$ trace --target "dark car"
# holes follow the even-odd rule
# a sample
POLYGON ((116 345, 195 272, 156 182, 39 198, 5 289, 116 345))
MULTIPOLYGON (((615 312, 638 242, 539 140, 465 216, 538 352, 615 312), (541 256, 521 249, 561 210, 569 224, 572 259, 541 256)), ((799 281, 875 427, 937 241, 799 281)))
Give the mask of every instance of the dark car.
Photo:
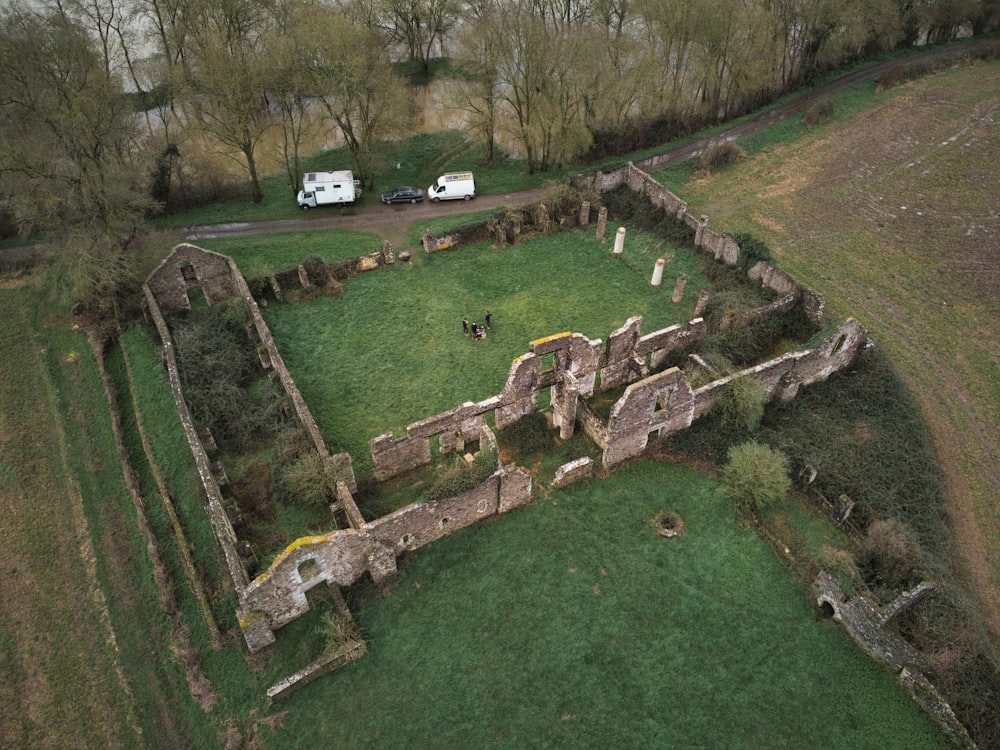
POLYGON ((381 198, 383 203, 387 204, 400 203, 415 203, 423 201, 423 190, 421 189, 408 186, 401 186, 387 192, 383 192, 381 198))

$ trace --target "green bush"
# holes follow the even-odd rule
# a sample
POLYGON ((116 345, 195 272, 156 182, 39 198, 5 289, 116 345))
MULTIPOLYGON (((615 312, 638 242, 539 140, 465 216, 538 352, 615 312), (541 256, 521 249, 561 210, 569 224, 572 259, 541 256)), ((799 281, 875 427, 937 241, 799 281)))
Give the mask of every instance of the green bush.
POLYGON ((730 448, 728 452, 728 462, 723 470, 724 493, 734 500, 740 513, 751 514, 777 502, 786 496, 791 484, 788 459, 784 454, 764 444, 752 440, 730 448))
POLYGON ((746 376, 730 381, 725 387, 713 406, 723 427, 744 432, 755 432, 760 424, 768 398, 767 390, 760 381, 753 377, 746 376))
POLYGON ((314 510, 324 510, 326 505, 334 501, 337 477, 330 469, 329 464, 313 450, 304 452, 279 467, 276 473, 275 493, 279 500, 287 505, 298 505, 314 510))
POLYGON ((749 234, 743 233, 732 234, 732 238, 740 247, 739 261, 738 266, 744 271, 752 267, 761 261, 771 262, 772 258, 772 254, 768 245, 763 241, 749 234))
POLYGON ((201 428, 210 430, 220 447, 241 451, 256 440, 264 439, 276 433, 287 421, 284 408, 285 393, 280 386, 264 377, 254 350, 248 341, 244 324, 249 313, 242 301, 175 318, 173 334, 184 395, 194 421, 201 428))
POLYGON ((421 495, 420 502, 430 502, 453 497, 475 488, 495 472, 497 468, 497 459, 495 451, 490 446, 484 446, 480 451, 471 465, 466 463, 461 456, 452 456, 441 473, 437 477, 432 485, 421 495))

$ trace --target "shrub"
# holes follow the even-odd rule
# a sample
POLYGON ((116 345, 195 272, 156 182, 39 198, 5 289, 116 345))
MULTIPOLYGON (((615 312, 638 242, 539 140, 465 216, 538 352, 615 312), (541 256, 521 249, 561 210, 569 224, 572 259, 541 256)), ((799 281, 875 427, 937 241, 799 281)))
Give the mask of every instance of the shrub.
POLYGON ((761 261, 770 261, 772 258, 772 254, 768 245, 763 241, 749 234, 743 233, 737 233, 732 235, 732 239, 740 246, 739 267, 743 270, 749 269, 761 261))
POLYGON ((699 169, 707 172, 714 168, 721 167, 734 162, 746 156, 742 149, 732 142, 726 142, 716 146, 712 147, 703 151, 699 158, 699 169))
POLYGON ((325 460, 316 451, 307 451, 280 466, 277 471, 276 482, 276 495, 284 503, 290 505, 298 505, 315 510, 324 510, 326 505, 334 501, 337 477, 325 460))
POLYGON ((218 444, 226 448, 241 450, 257 439, 266 439, 287 422, 283 407, 285 394, 279 385, 262 377, 259 361, 246 336, 244 324, 249 313, 243 301, 191 315, 174 329, 174 337, 185 398, 196 424, 211 431, 218 444))
POLYGON ((454 456, 434 482, 421 496, 420 502, 430 502, 456 496, 474 488, 483 482, 497 470, 497 459, 495 451, 490 446, 484 446, 480 451, 471 465, 465 463, 461 456, 454 456))
POLYGON ((767 390, 760 381, 753 377, 746 376, 730 381, 725 387, 713 406, 713 411, 717 412, 722 427, 745 432, 755 432, 760 424, 768 397, 767 390))
POLYGON ((741 513, 751 514, 786 497, 791 484, 788 459, 784 454, 764 444, 752 440, 730 448, 728 452, 728 462, 723 470, 724 485, 723 492, 734 500, 741 513))
POLYGON ((864 554, 862 567, 870 583, 894 588, 905 587, 916 582, 920 575, 918 570, 922 556, 921 548, 912 531, 903 523, 895 519, 877 520, 868 527, 864 542, 864 554))
POLYGON ((829 98, 812 105, 803 116, 803 124, 809 127, 813 127, 830 118, 834 112, 834 107, 833 103, 829 98))

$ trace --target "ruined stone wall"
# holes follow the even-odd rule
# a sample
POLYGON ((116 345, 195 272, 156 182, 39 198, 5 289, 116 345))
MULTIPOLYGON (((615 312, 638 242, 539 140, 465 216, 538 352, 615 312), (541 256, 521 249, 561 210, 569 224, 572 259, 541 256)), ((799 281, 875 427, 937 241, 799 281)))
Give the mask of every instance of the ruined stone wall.
POLYGON ((377 582, 389 579, 396 571, 396 557, 405 552, 414 550, 488 517, 520 507, 531 501, 531 477, 515 466, 502 466, 488 480, 472 490, 451 498, 425 503, 414 503, 355 529, 339 530, 323 535, 300 538, 287 547, 264 572, 247 585, 241 598, 238 618, 250 651, 257 651, 268 643, 258 635, 263 628, 270 632, 297 618, 310 608, 305 594, 313 587, 324 583, 348 587, 367 573, 377 582))
MULTIPOLYGON (((707 216, 695 217, 688 213, 687 203, 646 173, 659 167, 657 156, 634 164, 630 163, 608 173, 593 173, 574 177, 570 182, 579 189, 592 188, 602 194, 625 184, 637 194, 643 196, 654 205, 663 209, 695 231, 695 246, 712 255, 718 261, 734 267, 740 262, 740 247, 729 234, 717 232, 709 228, 707 216)), ((747 276, 751 279, 783 296, 800 290, 800 285, 789 275, 774 265, 761 261, 750 268, 747 276)), ((822 315, 822 305, 812 305, 809 310, 822 315)))
POLYGON ((242 297, 248 307, 256 334, 267 355, 261 362, 266 361, 276 374, 292 404, 301 423, 309 435, 320 457, 333 468, 336 479, 345 481, 351 491, 356 491, 357 484, 349 454, 343 453, 332 458, 313 416, 285 364, 278 350, 268 326, 261 315, 258 305, 234 261, 228 259, 234 293, 242 297))
POLYGON ((187 243, 183 243, 176 246, 170 254, 148 277, 146 285, 156 299, 163 314, 169 314, 190 309, 189 290, 200 288, 205 295, 210 305, 230 299, 237 294, 228 257, 187 243))
MULTIPOLYGON (((470 402, 407 426, 405 435, 397 438, 389 432, 369 442, 376 477, 381 480, 400 475, 432 460, 431 438, 438 436, 443 452, 465 432, 478 431, 491 410, 498 430, 536 410, 541 390, 551 388, 552 424, 560 430, 561 439, 570 439, 577 423, 604 450, 603 463, 606 468, 643 453, 651 436, 662 437, 685 428, 708 411, 729 383, 741 377, 753 377, 765 387, 769 400, 794 398, 800 386, 823 380, 852 363, 860 347, 868 341, 867 332, 857 321, 848 320, 817 348, 789 353, 726 377, 719 378, 693 391, 678 368, 654 372, 672 350, 687 346, 701 338, 707 330, 703 319, 692 320, 686 328, 678 325, 641 335, 641 317, 635 316, 610 335, 602 353, 600 340, 590 340, 580 334, 561 333, 531 342, 528 353, 513 361, 503 392, 481 402, 470 402), (585 403, 591 395, 627 384, 605 425, 585 403), (552 354, 552 369, 543 370, 543 358, 552 354)), ((796 302, 795 294, 773 303, 771 313, 785 309, 796 302)))
POLYGON ((169 329, 159 307, 156 296, 148 285, 144 283, 143 290, 149 314, 161 339, 163 359, 175 405, 206 494, 209 520, 223 553, 227 568, 235 585, 238 597, 248 582, 247 575, 236 549, 236 535, 222 504, 222 495, 210 465, 209 458, 195 427, 183 395, 172 339, 169 329))

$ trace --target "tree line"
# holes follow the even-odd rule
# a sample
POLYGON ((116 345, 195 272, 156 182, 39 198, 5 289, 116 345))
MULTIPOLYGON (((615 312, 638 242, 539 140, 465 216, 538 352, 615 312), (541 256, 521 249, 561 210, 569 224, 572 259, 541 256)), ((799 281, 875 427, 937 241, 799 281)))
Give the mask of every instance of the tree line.
POLYGON ((378 143, 406 132, 412 119, 406 84, 428 78, 434 60, 447 60, 452 106, 462 111, 472 137, 482 140, 489 161, 499 134, 518 146, 529 173, 561 167, 583 157, 631 150, 648 140, 736 116, 803 84, 820 72, 880 51, 989 31, 1000 25, 999 0, 424 0, 14 0, 0 9, 0 203, 7 225, 22 233, 58 231, 71 238, 75 265, 85 283, 100 289, 114 278, 144 218, 178 191, 192 191, 196 165, 179 169, 192 138, 211 144, 245 173, 252 201, 262 200, 257 159, 262 139, 277 140, 292 191, 301 177, 301 159, 318 132, 330 132, 349 147, 356 172, 370 184, 378 170, 378 143))

